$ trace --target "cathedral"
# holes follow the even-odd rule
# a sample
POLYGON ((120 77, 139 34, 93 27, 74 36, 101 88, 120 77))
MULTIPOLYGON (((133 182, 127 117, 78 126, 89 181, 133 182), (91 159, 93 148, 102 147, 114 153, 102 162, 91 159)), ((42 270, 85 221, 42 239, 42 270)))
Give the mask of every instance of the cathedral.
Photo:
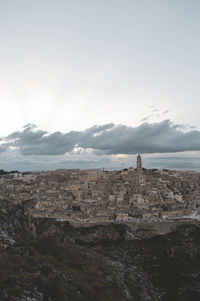
POLYGON ((140 154, 138 154, 137 159, 137 172, 142 172, 142 159, 140 154))

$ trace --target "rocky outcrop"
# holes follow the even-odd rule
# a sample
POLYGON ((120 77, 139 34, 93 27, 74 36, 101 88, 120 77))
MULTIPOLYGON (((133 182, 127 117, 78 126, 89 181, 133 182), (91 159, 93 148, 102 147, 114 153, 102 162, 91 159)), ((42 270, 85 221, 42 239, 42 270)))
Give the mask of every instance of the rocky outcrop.
POLYGON ((0 248, 8 248, 17 245, 17 237, 19 233, 19 236, 22 232, 27 233, 31 232, 31 225, 30 218, 28 213, 24 208, 23 206, 19 205, 15 205, 11 203, 4 200, 3 202, 1 199, 0 204, 0 248))
POLYGON ((74 301, 84 300, 99 301, 104 300, 126 301, 131 300, 135 301, 142 300, 183 301, 200 300, 200 271, 199 266, 200 256, 199 225, 194 223, 179 223, 168 226, 151 226, 147 224, 135 225, 117 224, 97 225, 89 227, 75 227, 66 222, 60 222, 53 219, 32 219, 22 205, 14 205, 2 200, 0 212, 0 301, 7 301, 63 301, 67 300, 74 301))

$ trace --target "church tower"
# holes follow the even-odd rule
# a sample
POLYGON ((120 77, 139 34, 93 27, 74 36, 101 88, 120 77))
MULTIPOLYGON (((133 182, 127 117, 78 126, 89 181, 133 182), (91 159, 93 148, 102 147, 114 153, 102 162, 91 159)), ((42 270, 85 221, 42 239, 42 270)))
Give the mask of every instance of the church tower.
POLYGON ((142 155, 138 154, 137 159, 137 172, 142 172, 142 161, 141 156, 142 155))

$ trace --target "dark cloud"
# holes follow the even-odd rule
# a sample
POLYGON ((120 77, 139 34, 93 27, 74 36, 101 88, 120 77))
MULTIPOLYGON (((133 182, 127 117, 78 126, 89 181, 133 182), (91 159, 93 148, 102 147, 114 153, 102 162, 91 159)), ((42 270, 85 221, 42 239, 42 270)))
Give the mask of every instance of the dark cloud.
POLYGON ((140 121, 144 122, 148 121, 152 116, 153 115, 150 115, 145 117, 140 121))
POLYGON ((200 131, 190 131, 186 133, 182 132, 180 126, 172 124, 169 120, 165 120, 165 121, 157 123, 149 124, 151 123, 145 123, 139 126, 134 128, 121 125, 112 127, 109 131, 104 132, 96 137, 90 136, 85 137, 81 143, 80 141, 80 146, 95 149, 104 153, 109 154, 134 154, 139 152, 144 153, 156 153, 175 152, 179 152, 193 150, 200 150, 200 131))
POLYGON ((78 146, 84 149, 93 149, 96 154, 104 154, 108 155, 115 154, 157 153, 164 153, 190 151, 200 150, 200 132, 196 130, 191 130, 184 132, 181 125, 174 124, 168 120, 156 123, 144 123, 137 127, 130 127, 123 125, 108 124, 99 126, 96 125, 84 131, 72 131, 65 133, 57 132, 50 134, 46 131, 36 129, 34 125, 30 124, 26 125, 22 131, 17 131, 4 138, 0 147, 0 151, 4 151, 11 147, 17 149, 20 154, 28 156, 33 155, 61 155, 72 152, 74 148, 78 146))
POLYGON ((6 138, 7 141, 6 146, 13 146, 18 148, 20 152, 24 155, 60 155, 73 150, 79 138, 80 133, 72 131, 66 134, 60 133, 62 132, 57 132, 50 134, 48 132, 40 130, 33 131, 33 126, 28 124, 22 132, 18 131, 13 133, 6 138))

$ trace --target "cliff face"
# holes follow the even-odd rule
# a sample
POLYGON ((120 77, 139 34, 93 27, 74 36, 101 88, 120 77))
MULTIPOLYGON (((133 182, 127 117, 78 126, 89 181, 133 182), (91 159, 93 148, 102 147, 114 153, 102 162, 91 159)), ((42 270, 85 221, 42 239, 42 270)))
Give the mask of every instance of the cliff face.
POLYGON ((199 266, 200 258, 200 229, 198 224, 188 224, 175 226, 173 231, 164 235, 151 236, 147 225, 139 230, 130 229, 127 225, 113 224, 85 227, 73 227, 67 222, 57 222, 52 219, 31 219, 26 211, 20 205, 16 206, 4 201, 1 205, 0 216, 0 300, 22 301, 29 300, 35 301, 89 300, 93 301, 108 300, 122 301, 131 300, 182 300, 200 300, 200 270, 199 266))

